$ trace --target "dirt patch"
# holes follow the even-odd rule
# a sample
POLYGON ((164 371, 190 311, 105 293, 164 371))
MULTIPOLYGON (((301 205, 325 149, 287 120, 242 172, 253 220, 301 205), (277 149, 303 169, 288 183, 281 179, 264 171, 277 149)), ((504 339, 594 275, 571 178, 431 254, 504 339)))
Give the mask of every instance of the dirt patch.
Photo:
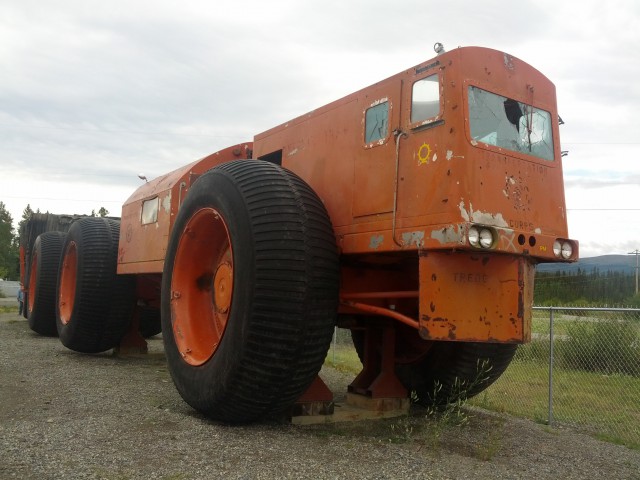
MULTIPOLYGON (((66 350, 57 339, 38 336, 29 329, 26 321, 14 313, 0 314, 0 478, 198 479, 203 478, 439 478, 472 479, 495 478, 579 479, 586 478, 640 479, 640 452, 604 442, 573 431, 553 429, 523 420, 472 409, 467 426, 454 427, 427 420, 422 412, 416 410, 408 418, 308 426, 266 423, 232 427, 208 421, 184 403, 174 388, 165 364, 161 337, 151 338, 149 356, 119 358, 111 354, 85 355, 66 350)), ((329 367, 322 374, 333 390, 344 391, 349 378, 329 367)))

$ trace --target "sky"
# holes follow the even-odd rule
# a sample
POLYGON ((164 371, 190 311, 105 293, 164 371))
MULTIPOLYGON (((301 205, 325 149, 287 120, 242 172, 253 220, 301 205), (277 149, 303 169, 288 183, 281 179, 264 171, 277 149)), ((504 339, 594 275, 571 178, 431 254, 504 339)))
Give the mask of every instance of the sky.
POLYGON ((236 0, 232 2, 143 0, 0 0, 0 197, 17 223, 26 205, 44 212, 87 214, 102 207, 119 217, 121 205, 141 183, 139 172, 151 179, 229 145, 251 140, 254 135, 433 57, 433 43, 442 42, 446 49, 475 45, 505 51, 533 65, 556 84, 561 126, 561 146, 570 153, 563 160, 570 237, 580 240, 581 256, 625 254, 640 247, 640 127, 637 113, 640 109, 640 4, 637 0, 517 0, 455 1, 405 0, 396 4, 381 0, 236 0))

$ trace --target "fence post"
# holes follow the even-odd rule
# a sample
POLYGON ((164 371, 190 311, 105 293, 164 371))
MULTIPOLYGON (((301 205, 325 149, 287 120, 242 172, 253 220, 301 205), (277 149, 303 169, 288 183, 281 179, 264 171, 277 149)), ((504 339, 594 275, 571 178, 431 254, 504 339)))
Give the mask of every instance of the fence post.
POLYGON ((336 357, 337 337, 337 327, 338 326, 334 327, 333 344, 332 361, 334 368, 336 365, 336 357))
POLYGON ((549 383, 548 390, 549 394, 548 403, 548 425, 553 425, 553 378, 554 356, 554 308, 551 306, 549 311, 550 327, 549 335, 550 341, 549 366, 549 383))

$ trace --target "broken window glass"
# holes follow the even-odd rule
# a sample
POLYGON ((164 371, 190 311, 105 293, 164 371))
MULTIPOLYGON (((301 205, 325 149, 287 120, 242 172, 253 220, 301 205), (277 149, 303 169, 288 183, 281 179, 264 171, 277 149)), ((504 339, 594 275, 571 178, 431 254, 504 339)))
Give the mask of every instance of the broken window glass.
POLYGON ((157 222, 159 206, 159 197, 154 197, 154 198, 146 200, 142 203, 141 224, 144 225, 149 224, 157 222))
POLYGON ((381 140, 387 137, 388 133, 388 124, 389 106, 388 101, 383 101, 366 110, 365 117, 365 142, 367 144, 381 140))
POLYGON ((412 92, 411 123, 423 121, 437 116, 440 112, 440 87, 438 75, 435 74, 418 81, 413 84, 412 92))
POLYGON ((474 86, 468 86, 470 133, 473 140, 487 144, 530 155, 550 161, 554 160, 554 153, 551 117, 550 113, 527 104, 489 92, 474 86))

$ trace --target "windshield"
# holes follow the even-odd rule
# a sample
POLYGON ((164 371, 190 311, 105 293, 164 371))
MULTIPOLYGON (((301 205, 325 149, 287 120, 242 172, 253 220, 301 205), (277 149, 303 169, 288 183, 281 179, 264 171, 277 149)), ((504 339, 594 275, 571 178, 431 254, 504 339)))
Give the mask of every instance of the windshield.
POLYGON ((471 138, 475 141, 534 156, 549 161, 553 161, 554 155, 551 116, 549 112, 515 100, 492 93, 474 86, 468 86, 470 129, 471 138))

